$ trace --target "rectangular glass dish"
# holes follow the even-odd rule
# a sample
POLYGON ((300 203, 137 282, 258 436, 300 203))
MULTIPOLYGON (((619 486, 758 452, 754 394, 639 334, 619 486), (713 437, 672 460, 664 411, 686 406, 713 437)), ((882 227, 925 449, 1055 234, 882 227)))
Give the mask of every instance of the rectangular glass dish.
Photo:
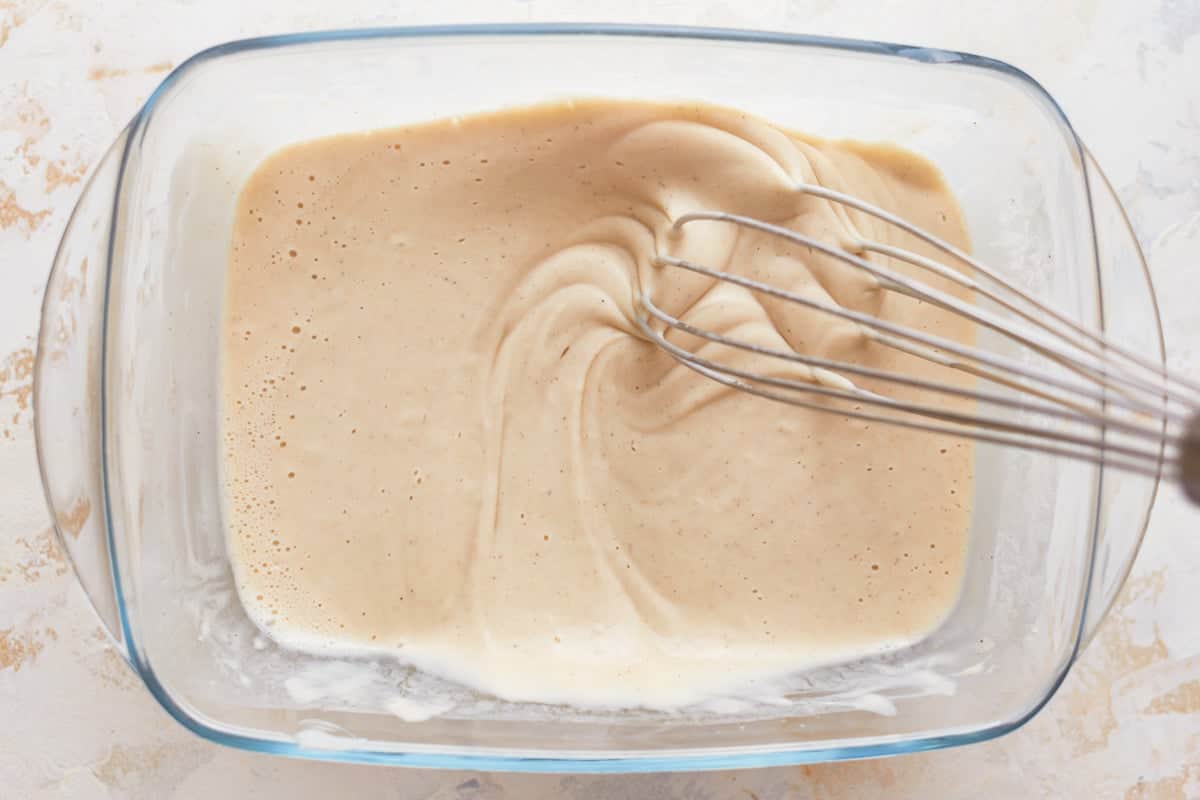
POLYGON ((575 96, 706 101, 747 110, 780 125, 825 137, 894 142, 937 163, 961 202, 978 258, 1073 317, 1160 361, 1162 347, 1152 290, 1120 209, 1055 101, 1018 69, 976 56, 883 44, 752 32, 613 26, 541 25, 366 30, 276 37, 225 44, 194 56, 169 75, 98 166, 64 235, 45 300, 35 391, 39 456, 58 530, 97 612, 152 693, 177 720, 208 739, 249 749, 328 759, 476 769, 618 771, 720 768, 867 757, 987 739, 1021 725, 1048 700, 1119 587, 1139 543, 1157 482, 1048 456, 979 445, 965 589, 943 626, 909 648, 800 673, 781 702, 681 711, 600 711, 503 702, 461 691, 452 710, 426 718, 419 701, 401 714, 388 705, 398 696, 421 698, 439 682, 400 663, 288 652, 257 632, 236 597, 225 542, 219 375, 221 305, 235 203, 244 181, 263 158, 286 144, 312 138, 575 96))

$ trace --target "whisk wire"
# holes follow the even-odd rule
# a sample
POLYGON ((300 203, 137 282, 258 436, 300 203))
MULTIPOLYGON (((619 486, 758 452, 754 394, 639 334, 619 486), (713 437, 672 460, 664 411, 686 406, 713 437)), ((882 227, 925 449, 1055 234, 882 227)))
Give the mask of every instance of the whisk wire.
MULTIPOLYGON (((949 312, 958 314, 1018 344, 1053 360, 1096 385, 1098 391, 1088 394, 1090 399, 1101 401, 1103 393, 1098 389, 1119 390, 1114 382, 1136 390, 1155 392, 1167 392, 1165 387, 1148 384, 1111 371, 1102 372, 1100 367, 1081 361, 1078 353, 1063 350, 1054 344, 1036 339, 1012 326, 1010 321, 934 288, 920 283, 814 238, 771 223, 735 214, 704 211, 681 215, 674 224, 677 228, 697 220, 726 222, 777 236, 829 256, 869 274, 879 282, 882 288, 901 291, 909 296, 932 304, 949 312)), ((1024 377, 1055 384, 1061 389, 1082 391, 1077 385, 1072 389, 1058 381, 1023 364, 1015 367, 1010 362, 1002 367, 998 355, 977 350, 965 353, 949 340, 942 339, 943 345, 935 345, 993 367, 1024 373, 1024 377)), ((777 288, 753 281, 755 285, 739 284, 784 299, 795 299, 795 295, 783 296, 777 288)), ((1142 401, 1140 405, 1142 411, 1153 413, 1158 409, 1142 401)), ((727 282, 738 283, 741 276, 725 273, 727 282)), ((659 256, 660 261, 667 261, 670 257, 659 256)), ((1125 395, 1132 402, 1138 402, 1134 397, 1125 395)), ((678 267, 685 264, 669 262, 678 267)))
MULTIPOLYGON (((1096 426, 1107 426, 1149 441, 1161 441, 1161 432, 1152 427, 1118 419, 1107 419, 1100 415, 1048 403, 1032 403, 1026 399, 919 378, 883 369, 768 347, 725 336, 690 324, 661 310, 648 296, 643 296, 641 305, 653 317, 674 329, 722 345, 839 374, 845 373, 977 401, 1014 410, 1036 413, 1066 421, 1084 421, 1096 426)), ((668 350, 701 363, 701 358, 673 345, 668 350)), ((803 391, 812 386, 812 382, 788 381, 787 386, 803 391)), ((887 399, 881 395, 854 387, 858 395, 887 399)), ((652 330, 650 336, 657 341, 664 337, 652 330)), ((733 368, 718 367, 715 363, 711 368, 721 368, 734 375, 733 368)), ((753 374, 747 374, 746 379, 754 379, 753 374)))
POLYGON ((755 291, 859 324, 873 330, 880 331, 970 360, 1069 392, 1073 392, 1098 403, 1106 400, 1123 405, 1133 412, 1154 413, 1154 406, 1110 397, 1099 387, 1092 387, 1059 378, 995 353, 979 351, 948 339, 885 320, 870 314, 828 304, 742 276, 720 270, 715 270, 678 257, 661 255, 656 257, 657 264, 677 267, 755 291))
POLYGON ((658 265, 682 269, 856 324, 869 341, 1017 392, 1013 395, 759 344, 699 327, 664 311, 645 293, 638 299, 644 314, 636 319, 642 334, 680 362, 708 378, 744 392, 807 409, 834 412, 869 423, 876 422, 1073 458, 1153 477, 1166 473, 1182 481, 1192 498, 1200 500, 1200 384, 1167 373, 1162 366, 1080 324, 1008 282, 972 256, 898 216, 852 196, 820 186, 799 183, 797 191, 852 208, 903 230, 968 268, 965 272, 910 250, 861 238, 840 246, 762 220, 721 211, 693 211, 675 218, 676 230, 694 221, 723 222, 769 234, 832 258, 870 275, 881 289, 907 296, 964 318, 1068 372, 1070 377, 1045 371, 1041 366, 788 290, 726 270, 716 269, 665 253, 655 257, 658 265), (681 346, 666 336, 671 329, 711 343, 808 367, 812 371, 805 380, 724 364, 681 346), (1019 414, 1017 418, 894 398, 855 385, 846 375, 909 388, 1019 414), (969 291, 1000 309, 998 313, 865 258, 871 253, 908 264, 969 291))
MULTIPOLYGON (((939 424, 916 419, 906 419, 864 411, 859 407, 837 407, 801 399, 795 396, 769 390, 733 377, 740 372, 690 354, 674 345, 639 319, 639 325, 646 336, 690 368, 708 378, 741 391, 767 399, 810 410, 835 413, 847 417, 871 423, 879 423, 928 433, 949 435, 988 443, 1015 447, 1109 466, 1153 478, 1159 474, 1159 455, 1147 452, 1139 454, 1142 460, 1102 457, 1097 453, 1088 449, 1057 446, 1036 438, 1004 435, 983 430, 969 430, 961 426, 939 424)), ((741 376, 751 376, 749 380, 760 381, 764 376, 742 372, 741 376)), ((834 392, 830 390, 816 392, 830 397, 834 392)), ((805 387, 804 391, 813 392, 813 387, 805 387)), ((1084 440, 1088 446, 1094 444, 1089 440, 1084 440)))

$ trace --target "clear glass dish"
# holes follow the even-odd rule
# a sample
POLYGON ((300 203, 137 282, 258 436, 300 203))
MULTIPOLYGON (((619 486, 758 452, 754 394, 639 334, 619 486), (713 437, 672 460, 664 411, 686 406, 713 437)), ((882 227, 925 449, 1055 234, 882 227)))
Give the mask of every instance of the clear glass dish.
POLYGON ((731 703, 719 710, 601 712, 495 701, 462 692, 452 711, 409 722, 387 710, 387 697, 424 692, 437 681, 393 662, 288 653, 257 634, 234 593, 225 546, 219 446, 218 346, 222 289, 236 193, 260 158, 290 141, 569 96, 704 100, 740 107, 800 130, 828 137, 893 141, 929 157, 942 168, 964 207, 977 255, 1063 310, 1161 361, 1162 341, 1154 297, 1136 241, 1111 190, 1054 100, 1035 82, 1012 66, 971 55, 877 43, 740 31, 583 25, 518 25, 381 29, 274 37, 226 44, 198 54, 170 74, 114 144, 91 178, 63 237, 44 300, 35 387, 38 449, 48 501, 79 578, 117 645, 164 708, 184 725, 210 740, 247 749, 325 759, 443 767, 540 771, 635 771, 725 768, 866 757, 949 746, 991 738, 1020 726, 1048 700, 1112 601, 1136 553, 1158 482, 1044 456, 980 446, 966 589, 944 625, 906 650, 802 672, 776 704, 731 703))

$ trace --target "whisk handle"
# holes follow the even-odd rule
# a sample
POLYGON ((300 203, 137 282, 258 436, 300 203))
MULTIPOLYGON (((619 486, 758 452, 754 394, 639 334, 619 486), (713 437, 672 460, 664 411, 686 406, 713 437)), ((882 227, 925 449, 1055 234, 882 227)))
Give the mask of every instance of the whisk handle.
POLYGON ((1181 442, 1179 463, 1181 484, 1187 497, 1194 503, 1200 505, 1200 411, 1191 417, 1181 442))

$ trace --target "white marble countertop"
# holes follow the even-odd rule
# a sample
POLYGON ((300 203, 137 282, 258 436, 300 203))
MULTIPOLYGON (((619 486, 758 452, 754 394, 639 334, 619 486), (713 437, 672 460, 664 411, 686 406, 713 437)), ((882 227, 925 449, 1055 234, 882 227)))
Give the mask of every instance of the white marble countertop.
POLYGON ((1057 695, 1031 724, 999 740, 964 748, 875 761, 722 773, 608 777, 488 775, 322 764, 240 752, 205 743, 170 720, 113 650, 56 545, 42 498, 32 438, 31 377, 40 297, 56 243, 88 170, 166 72, 198 49, 232 38, 287 31, 386 24, 532 20, 645 21, 761 28, 889 40, 972 51, 1010 61, 1035 76, 1056 96, 1110 175, 1143 243, 1160 294, 1172 367, 1200 376, 1200 4, 1197 0, 1008 0, 1003 3, 947 3, 942 0, 876 0, 869 4, 830 0, 763 0, 758 3, 609 0, 601 11, 582 0, 406 4, 364 0, 298 0, 270 5, 231 0, 106 0, 0 0, 0 720, 0 796, 18 798, 388 797, 450 799, 585 797, 791 800, 838 797, 1200 797, 1200 629, 1194 611, 1200 601, 1200 519, 1172 488, 1161 494, 1139 561, 1108 619, 1057 695))

